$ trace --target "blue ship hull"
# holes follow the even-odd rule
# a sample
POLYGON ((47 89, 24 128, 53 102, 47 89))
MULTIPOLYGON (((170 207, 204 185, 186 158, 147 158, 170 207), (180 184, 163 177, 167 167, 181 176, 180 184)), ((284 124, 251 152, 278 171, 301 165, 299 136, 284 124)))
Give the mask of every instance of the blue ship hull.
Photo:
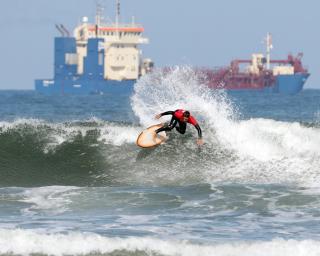
POLYGON ((301 91, 309 75, 308 73, 297 73, 293 75, 280 75, 276 76, 276 82, 274 87, 272 88, 272 92, 283 94, 295 94, 301 91))
POLYGON ((112 94, 131 95, 133 91, 135 80, 116 81, 112 80, 102 80, 98 81, 92 80, 80 80, 76 81, 68 80, 35 80, 35 89, 36 91, 46 95, 78 95, 101 94, 112 94))
POLYGON ((304 85, 306 81, 310 75, 309 73, 295 73, 297 74, 287 75, 277 75, 275 78, 275 83, 270 86, 269 86, 262 88, 237 88, 227 89, 225 90, 234 91, 242 91, 251 92, 249 91, 255 92, 260 91, 258 92, 273 93, 284 94, 291 95, 299 93, 303 88, 304 85))

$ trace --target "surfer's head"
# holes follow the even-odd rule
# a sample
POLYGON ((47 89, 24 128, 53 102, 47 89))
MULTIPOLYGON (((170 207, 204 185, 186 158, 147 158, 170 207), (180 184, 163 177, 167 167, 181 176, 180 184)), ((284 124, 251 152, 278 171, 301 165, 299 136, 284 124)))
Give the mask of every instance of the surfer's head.
POLYGON ((187 122, 190 116, 190 112, 188 111, 184 111, 183 116, 183 121, 186 122, 187 122))

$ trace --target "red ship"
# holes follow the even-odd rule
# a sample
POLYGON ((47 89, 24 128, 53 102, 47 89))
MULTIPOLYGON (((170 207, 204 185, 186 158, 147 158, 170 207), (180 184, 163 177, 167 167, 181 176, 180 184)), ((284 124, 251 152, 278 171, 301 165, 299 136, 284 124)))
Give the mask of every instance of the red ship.
POLYGON ((266 39, 267 47, 267 52, 266 57, 262 54, 253 54, 251 60, 245 60, 237 59, 232 61, 229 67, 225 67, 214 69, 202 69, 206 76, 207 83, 210 88, 218 89, 237 90, 254 90, 275 92, 289 94, 293 94, 302 90, 303 86, 309 75, 308 70, 303 67, 301 59, 304 54, 300 53, 296 56, 289 54, 286 60, 270 60, 270 50, 272 49, 271 36, 269 33, 266 39), (243 70, 241 64, 248 64, 243 70))

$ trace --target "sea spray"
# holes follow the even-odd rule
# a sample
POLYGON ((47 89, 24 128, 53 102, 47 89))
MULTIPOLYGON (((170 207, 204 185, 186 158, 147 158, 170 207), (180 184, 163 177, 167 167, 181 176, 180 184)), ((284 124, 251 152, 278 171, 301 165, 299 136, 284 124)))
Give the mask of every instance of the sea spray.
MULTIPOLYGON (((320 129, 304 127, 298 123, 284 122, 260 118, 256 119, 240 120, 237 109, 228 98, 225 92, 210 89, 203 83, 204 79, 202 74, 188 67, 177 67, 167 70, 159 70, 140 79, 135 86, 135 93, 132 98, 132 108, 144 127, 155 123, 154 115, 161 112, 181 108, 190 110, 196 116, 203 130, 204 138, 208 148, 219 148, 216 156, 211 157, 215 160, 219 152, 229 157, 231 161, 223 161, 222 166, 216 165, 216 161, 208 162, 202 172, 207 172, 209 179, 227 180, 237 181, 264 182, 306 182, 305 172, 309 172, 308 183, 318 184, 318 171, 320 164, 320 129)), ((164 118, 161 120, 169 120, 164 118)))

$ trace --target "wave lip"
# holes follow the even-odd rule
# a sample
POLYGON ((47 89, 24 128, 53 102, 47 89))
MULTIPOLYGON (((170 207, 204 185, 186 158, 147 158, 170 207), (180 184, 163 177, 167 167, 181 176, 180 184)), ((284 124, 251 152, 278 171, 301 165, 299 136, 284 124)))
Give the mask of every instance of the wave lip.
POLYGON ((320 242, 313 240, 293 240, 275 239, 271 241, 238 241, 209 244, 199 244, 186 241, 169 241, 147 237, 114 238, 106 237, 97 234, 89 233, 70 232, 65 234, 59 233, 48 233, 38 230, 36 231, 32 230, 14 229, 10 230, 6 229, 0 229, 0 254, 27 255, 36 254, 53 255, 57 256, 68 255, 72 255, 109 254, 118 252, 122 252, 121 255, 170 255, 175 256, 179 255, 194 256, 209 256, 213 255, 222 256, 238 255, 269 256, 281 256, 285 255, 298 256, 314 256, 319 255, 320 247, 320 242))

